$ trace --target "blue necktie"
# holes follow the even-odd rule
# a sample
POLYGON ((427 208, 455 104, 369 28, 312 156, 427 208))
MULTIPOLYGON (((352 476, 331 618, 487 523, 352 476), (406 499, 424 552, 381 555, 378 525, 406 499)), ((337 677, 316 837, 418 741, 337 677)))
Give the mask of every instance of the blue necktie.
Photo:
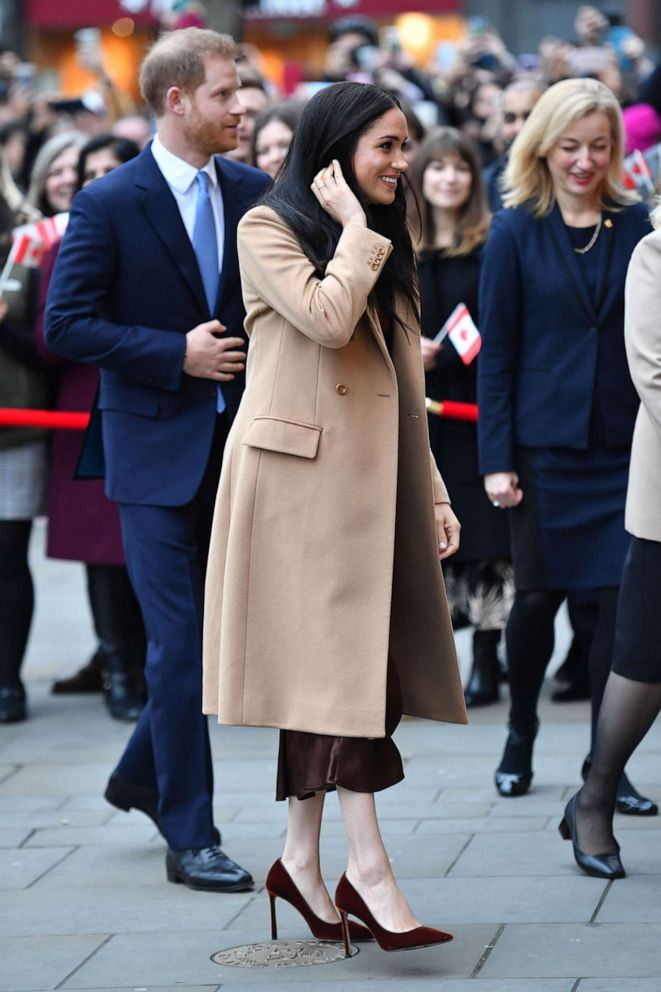
MULTIPOLYGON (((196 255, 210 313, 213 317, 216 302, 219 280, 218 242, 209 188, 210 179, 207 173, 201 170, 195 175, 198 186, 192 244, 196 255)), ((218 385, 217 412, 222 412, 225 408, 225 403, 221 388, 218 385)))

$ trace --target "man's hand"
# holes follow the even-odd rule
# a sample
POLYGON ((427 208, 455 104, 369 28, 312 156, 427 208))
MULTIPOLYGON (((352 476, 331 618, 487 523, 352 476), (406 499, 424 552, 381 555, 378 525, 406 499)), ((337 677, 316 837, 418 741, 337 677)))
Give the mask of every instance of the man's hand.
POLYGON ((459 550, 461 525, 448 503, 438 503, 434 506, 439 556, 441 561, 455 554, 459 550))
POLYGON ((517 506, 523 498, 523 492, 519 486, 519 478, 515 472, 503 472, 484 475, 484 485, 487 495, 493 506, 505 509, 517 506))
POLYGON ((226 329, 217 319, 197 325, 186 334, 186 352, 183 367, 183 371, 190 376, 209 379, 219 382, 227 382, 233 380, 236 374, 244 369, 246 356, 243 339, 236 337, 223 338, 218 336, 226 329))

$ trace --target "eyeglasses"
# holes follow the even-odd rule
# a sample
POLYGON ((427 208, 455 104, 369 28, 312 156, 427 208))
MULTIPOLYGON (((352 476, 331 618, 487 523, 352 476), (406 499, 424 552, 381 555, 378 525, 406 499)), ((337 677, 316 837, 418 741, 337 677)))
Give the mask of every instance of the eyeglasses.
POLYGON ((503 117, 504 123, 509 124, 513 124, 519 121, 524 122, 530 117, 531 112, 530 110, 525 112, 520 113, 508 112, 504 112, 503 117))

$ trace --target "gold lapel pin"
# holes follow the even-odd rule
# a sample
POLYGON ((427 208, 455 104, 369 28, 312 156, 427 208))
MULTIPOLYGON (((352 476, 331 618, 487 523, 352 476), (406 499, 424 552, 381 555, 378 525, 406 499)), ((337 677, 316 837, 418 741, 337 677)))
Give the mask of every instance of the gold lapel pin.
POLYGON ((610 219, 606 219, 604 222, 604 226, 609 229, 613 228, 613 221, 610 219))

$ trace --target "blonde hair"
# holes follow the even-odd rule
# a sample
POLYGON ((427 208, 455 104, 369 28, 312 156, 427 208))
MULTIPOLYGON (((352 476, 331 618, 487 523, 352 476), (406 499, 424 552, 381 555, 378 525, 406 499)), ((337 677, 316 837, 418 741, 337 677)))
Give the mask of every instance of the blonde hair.
POLYGON ((612 146, 610 163, 601 193, 601 207, 615 203, 623 206, 639 200, 638 195, 626 190, 621 182, 623 165, 624 131, 619 103, 609 88, 597 80, 585 78, 572 78, 555 83, 539 99, 512 146, 503 184, 503 203, 507 208, 529 203, 535 217, 545 216, 552 209, 555 199, 553 184, 546 158, 551 149, 573 123, 595 112, 604 113, 610 122, 612 146))
POLYGON ((156 117, 162 117, 165 111, 165 97, 169 87, 178 86, 189 94, 205 81, 205 60, 211 56, 234 61, 236 54, 236 44, 231 37, 211 30, 198 28, 185 28, 164 34, 154 43, 142 63, 140 71, 140 87, 144 99, 156 117))

